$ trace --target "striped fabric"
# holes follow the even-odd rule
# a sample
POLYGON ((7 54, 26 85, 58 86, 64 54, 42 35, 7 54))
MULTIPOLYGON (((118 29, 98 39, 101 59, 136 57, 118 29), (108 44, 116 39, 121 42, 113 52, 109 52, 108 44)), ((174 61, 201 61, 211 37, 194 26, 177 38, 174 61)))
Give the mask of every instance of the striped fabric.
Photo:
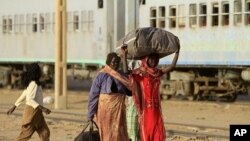
POLYGON ((138 118, 136 109, 134 105, 133 99, 134 98, 130 97, 128 99, 128 104, 126 114, 127 123, 127 127, 129 139, 131 139, 131 141, 140 141, 140 138, 139 133, 140 135, 139 128, 138 119, 136 118, 138 118))

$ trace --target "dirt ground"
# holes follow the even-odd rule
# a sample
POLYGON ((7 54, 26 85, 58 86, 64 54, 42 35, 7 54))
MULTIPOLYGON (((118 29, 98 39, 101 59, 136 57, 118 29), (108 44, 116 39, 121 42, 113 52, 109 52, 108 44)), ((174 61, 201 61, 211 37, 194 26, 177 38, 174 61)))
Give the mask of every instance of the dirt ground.
MULTIPOLYGON (((229 141, 229 125, 234 124, 250 124, 250 105, 249 101, 232 103, 210 102, 204 102, 176 101, 173 100, 169 101, 162 101, 162 109, 165 125, 167 132, 167 141, 174 141, 229 141), (178 135, 177 132, 189 132, 189 135, 178 135), (211 134, 217 135, 218 138, 209 136, 211 134)), ((53 112, 49 115, 45 116, 51 132, 51 141, 73 141, 75 136, 81 131, 86 120, 87 104, 88 93, 85 91, 68 91, 67 109, 62 110, 54 109, 54 104, 48 104, 44 107, 49 107, 53 112), (82 123, 71 121, 66 121, 58 119, 51 119, 50 117, 82 120, 82 123)), ((15 111, 16 115, 7 116, 6 113, 21 93, 21 90, 12 90, 0 89, 0 141, 12 141, 19 133, 21 125, 21 120, 22 106, 15 111)), ((49 96, 54 97, 54 92, 51 90, 44 90, 44 97, 49 96)), ((35 133, 30 141, 39 141, 38 135, 35 133)))

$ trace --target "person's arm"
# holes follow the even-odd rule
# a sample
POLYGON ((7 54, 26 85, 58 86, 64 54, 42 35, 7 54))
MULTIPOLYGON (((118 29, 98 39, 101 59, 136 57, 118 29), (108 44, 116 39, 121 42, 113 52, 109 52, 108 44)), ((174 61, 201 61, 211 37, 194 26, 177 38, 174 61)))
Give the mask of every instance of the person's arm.
POLYGON ((128 67, 127 60, 127 56, 128 52, 127 45, 123 45, 121 48, 122 52, 122 57, 123 67, 123 71, 124 73, 128 73, 128 67))
POLYGON ((179 45, 177 52, 176 50, 175 55, 171 64, 166 66, 160 70, 164 73, 166 73, 170 71, 175 67, 179 56, 180 47, 179 45))
POLYGON ((12 114, 15 110, 17 106, 18 107, 25 99, 26 95, 26 90, 24 90, 21 95, 16 101, 15 104, 11 107, 13 108, 11 108, 7 111, 7 115, 8 115, 12 114))
POLYGON ((88 111, 87 118, 88 120, 92 120, 94 116, 94 115, 97 111, 98 106, 98 102, 101 89, 101 81, 99 80, 101 75, 99 73, 96 78, 95 78, 93 82, 89 93, 88 104, 88 111))

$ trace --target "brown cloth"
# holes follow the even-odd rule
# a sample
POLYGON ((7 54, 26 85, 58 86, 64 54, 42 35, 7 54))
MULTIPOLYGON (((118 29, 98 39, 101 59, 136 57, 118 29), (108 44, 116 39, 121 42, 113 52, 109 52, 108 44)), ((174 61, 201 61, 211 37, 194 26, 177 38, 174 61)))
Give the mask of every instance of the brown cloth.
POLYGON ((99 98, 98 109, 96 117, 98 126, 99 126, 99 130, 101 141, 129 141, 128 136, 126 122, 126 112, 125 99, 125 95, 121 94, 116 93, 112 94, 100 94, 99 98))
POLYGON ((49 141, 50 133, 49 129, 47 125, 43 115, 41 109, 37 108, 35 109, 32 107, 28 105, 26 105, 24 109, 22 122, 22 127, 21 132, 17 138, 16 141, 25 141, 29 140, 35 131, 37 132, 41 140, 42 141, 49 141))

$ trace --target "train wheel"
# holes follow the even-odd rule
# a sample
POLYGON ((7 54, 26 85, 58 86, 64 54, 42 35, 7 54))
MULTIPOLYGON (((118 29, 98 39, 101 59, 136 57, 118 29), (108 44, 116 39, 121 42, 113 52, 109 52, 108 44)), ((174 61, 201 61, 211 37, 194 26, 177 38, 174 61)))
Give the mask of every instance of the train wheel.
POLYGON ((233 93, 233 94, 227 97, 227 101, 230 102, 235 102, 237 98, 238 95, 235 93, 233 93))
POLYGON ((167 100, 171 99, 172 96, 171 95, 161 94, 161 99, 163 100, 167 100))

